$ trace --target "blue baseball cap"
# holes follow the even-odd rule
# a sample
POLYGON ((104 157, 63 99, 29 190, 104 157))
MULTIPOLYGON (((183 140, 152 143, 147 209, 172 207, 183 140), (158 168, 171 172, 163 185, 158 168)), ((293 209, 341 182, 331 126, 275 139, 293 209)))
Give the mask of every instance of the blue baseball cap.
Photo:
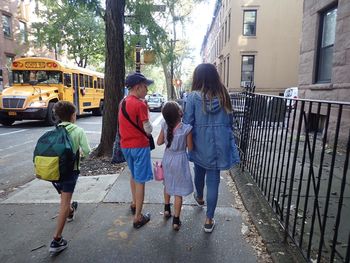
POLYGON ((130 73, 126 78, 125 82, 125 86, 129 88, 129 89, 138 84, 143 82, 144 83, 148 86, 154 83, 154 81, 146 78, 143 74, 136 72, 132 72, 134 73, 130 73))

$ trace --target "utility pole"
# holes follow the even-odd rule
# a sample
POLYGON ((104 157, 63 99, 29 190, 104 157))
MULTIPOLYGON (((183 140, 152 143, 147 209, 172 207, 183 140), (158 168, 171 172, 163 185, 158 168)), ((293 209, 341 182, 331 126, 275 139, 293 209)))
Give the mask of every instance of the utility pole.
POLYGON ((177 18, 173 17, 173 38, 171 41, 171 63, 170 74, 171 78, 170 82, 171 92, 171 99, 175 99, 175 93, 173 80, 174 78, 174 52, 176 41, 176 27, 175 29, 176 23, 176 19, 177 18))
POLYGON ((140 73, 141 71, 141 46, 139 42, 136 45, 136 62, 135 60, 136 64, 136 72, 140 73))
POLYGON ((175 41, 171 40, 171 61, 170 74, 170 78, 171 94, 171 99, 174 99, 174 87, 173 83, 174 75, 174 60, 173 55, 174 57, 174 42, 175 41))
MULTIPOLYGON (((139 40, 135 48, 135 71, 139 73, 141 72, 141 45, 140 40, 139 40)), ((152 5, 152 12, 165 12, 166 8, 166 6, 164 5, 152 5)), ((140 30, 141 26, 139 20, 137 23, 138 25, 136 34, 139 38, 141 37, 140 30)), ((136 19, 138 18, 134 15, 124 15, 124 17, 129 19, 134 18, 132 19, 136 19)))

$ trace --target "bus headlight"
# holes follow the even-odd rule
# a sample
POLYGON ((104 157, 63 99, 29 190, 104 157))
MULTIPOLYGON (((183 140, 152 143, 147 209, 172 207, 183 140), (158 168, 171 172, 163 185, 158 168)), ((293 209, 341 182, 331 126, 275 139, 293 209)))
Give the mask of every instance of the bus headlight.
POLYGON ((47 106, 45 101, 33 101, 35 102, 31 102, 29 105, 29 107, 45 107, 47 106))

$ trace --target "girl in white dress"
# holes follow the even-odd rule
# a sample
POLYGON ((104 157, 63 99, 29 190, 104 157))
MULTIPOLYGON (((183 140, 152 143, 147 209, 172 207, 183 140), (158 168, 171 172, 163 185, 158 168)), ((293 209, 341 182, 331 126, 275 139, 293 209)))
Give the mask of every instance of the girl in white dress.
POLYGON ((164 215, 167 219, 171 217, 170 202, 170 197, 175 196, 174 206, 173 229, 177 231, 179 230, 181 225, 180 216, 183 196, 187 196, 193 192, 193 184, 186 149, 190 151, 193 149, 192 134, 192 125, 184 124, 181 120, 183 113, 179 104, 173 101, 170 101, 165 104, 162 110, 162 114, 166 122, 162 124, 161 131, 157 140, 158 145, 165 143, 166 147, 163 158, 162 163, 164 174, 164 198, 165 200, 164 215))

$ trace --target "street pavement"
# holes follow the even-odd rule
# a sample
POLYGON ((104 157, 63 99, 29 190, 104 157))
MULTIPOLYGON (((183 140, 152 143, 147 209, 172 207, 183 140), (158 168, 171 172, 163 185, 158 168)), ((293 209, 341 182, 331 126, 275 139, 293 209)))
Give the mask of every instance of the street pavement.
MULTIPOLYGON (((191 195, 185 198, 181 217, 183 224, 179 232, 172 231, 172 219, 167 221, 162 217, 163 205, 163 187, 161 182, 153 181, 146 184, 146 192, 144 210, 151 212, 151 221, 143 227, 137 230, 132 227, 132 216, 129 209, 131 197, 129 187, 130 170, 126 167, 120 174, 80 177, 73 198, 79 202, 78 212, 75 221, 66 224, 63 235, 69 242, 68 248, 55 257, 50 257, 48 252, 49 246, 55 227, 59 201, 59 196, 54 188, 48 183, 36 179, 20 187, 0 201, 0 262, 141 262, 257 262, 258 260, 251 245, 247 243, 242 234, 242 221, 241 212, 233 208, 234 200, 227 183, 232 181, 228 173, 222 173, 219 200, 215 216, 217 224, 212 234, 205 233, 203 229, 206 208, 200 208, 196 206, 191 195)), ((152 153, 153 160, 160 160, 162 153, 162 147, 158 147, 152 153)))

